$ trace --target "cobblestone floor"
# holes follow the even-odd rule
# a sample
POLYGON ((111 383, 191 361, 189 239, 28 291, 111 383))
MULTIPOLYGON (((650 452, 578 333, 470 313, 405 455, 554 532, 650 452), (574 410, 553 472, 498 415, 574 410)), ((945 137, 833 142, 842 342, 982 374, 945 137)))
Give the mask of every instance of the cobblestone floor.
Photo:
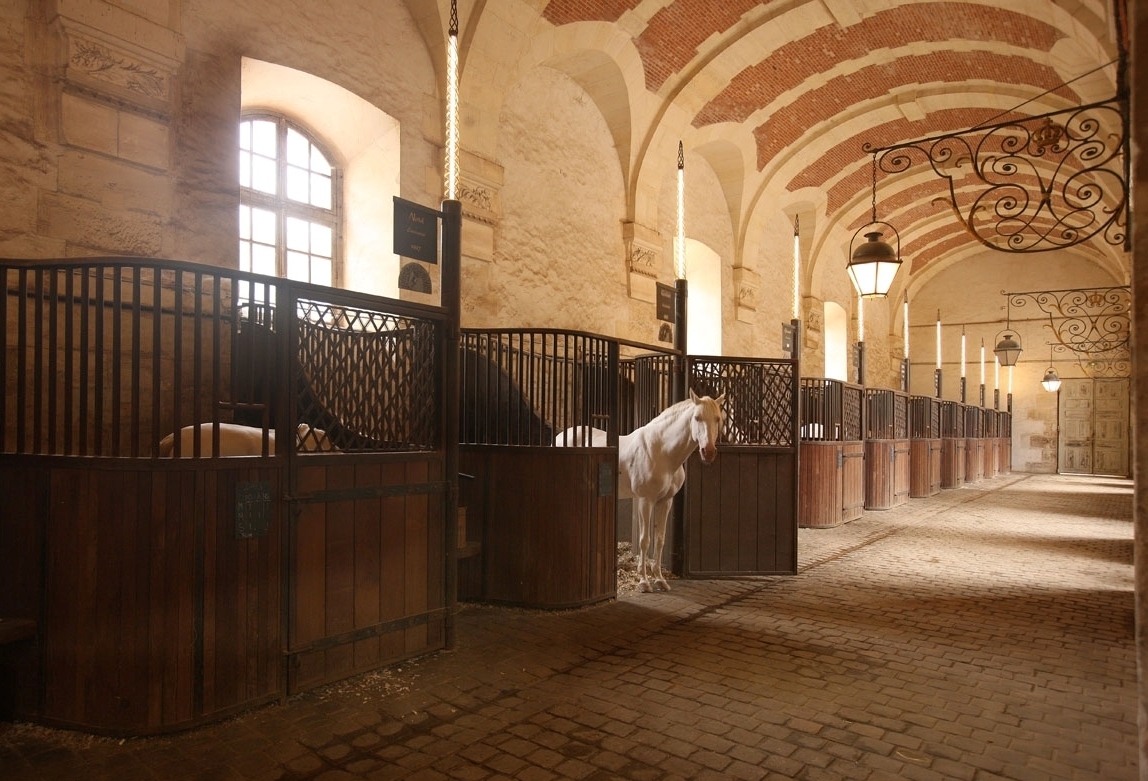
POLYGON ((625 595, 610 603, 575 611, 545 612, 465 605, 458 626, 459 647, 285 701, 216 725, 160 738, 110 740, 23 724, 0 724, 0 779, 165 779, 321 781, 348 779, 486 780, 723 779, 1045 781, 1053 779, 1131 780, 1137 778, 1136 671, 1133 642, 1132 484, 1120 479, 1013 474, 942 493, 832 529, 800 531, 797 576, 673 582, 671 593, 625 595))

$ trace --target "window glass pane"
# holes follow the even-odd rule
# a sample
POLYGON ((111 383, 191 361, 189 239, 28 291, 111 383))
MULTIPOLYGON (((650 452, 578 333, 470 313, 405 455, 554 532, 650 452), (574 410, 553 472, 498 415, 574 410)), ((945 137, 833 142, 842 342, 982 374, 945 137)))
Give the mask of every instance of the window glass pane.
POLYGON ((303 220, 296 218, 288 218, 286 221, 286 245, 289 250, 297 250, 303 252, 307 252, 310 246, 309 235, 309 223, 303 220))
POLYGON ((277 165, 274 159, 257 155, 252 158, 252 188, 270 194, 277 194, 277 165))
POLYGON ((332 231, 330 227, 319 223, 310 223, 311 237, 310 249, 313 254, 327 258, 332 257, 332 231))
POLYGON ((240 151, 239 164, 239 182, 242 187, 251 187, 251 154, 246 151, 240 151))
POLYGON ((240 271, 251 272, 251 245, 249 241, 241 240, 239 244, 239 267, 240 271))
POLYGON ((266 120, 253 120, 252 125, 252 150, 261 155, 274 159, 278 157, 277 128, 276 123, 266 120))
POLYGON ((331 261, 320 258, 312 257, 312 273, 311 282, 321 285, 332 286, 332 265, 331 261))
POLYGON ((242 150, 250 150, 252 135, 250 121, 244 121, 240 123, 239 130, 239 148, 242 150))
POLYGON ((277 233, 276 224, 276 216, 274 212, 264 209, 252 208, 252 229, 251 236, 254 241, 266 244, 275 245, 277 233))
POLYGON ((312 145, 311 150, 310 168, 313 172, 321 174, 326 176, 330 176, 332 172, 332 168, 326 158, 318 148, 312 145))
POLYGON ((308 203, 308 180, 309 174, 303 169, 291 166, 287 168, 287 177, 286 194, 289 199, 303 203, 308 203))
POLYGON ((309 164, 311 145, 307 138, 293 128, 288 128, 287 133, 287 160, 288 164, 306 168, 309 164))
POLYGON ((251 239, 251 212, 250 207, 244 205, 240 205, 239 210, 239 234, 241 239, 251 239))
POLYGON ((311 196, 310 203, 315 206, 326 209, 331 209, 331 179, 327 177, 317 174, 311 174, 310 178, 311 196))
POLYGON ((272 276, 277 275, 276 262, 276 252, 274 246, 256 245, 252 245, 252 272, 272 276))
POLYGON ((287 277, 293 280, 306 282, 310 281, 309 256, 304 253, 288 251, 287 256, 287 277))

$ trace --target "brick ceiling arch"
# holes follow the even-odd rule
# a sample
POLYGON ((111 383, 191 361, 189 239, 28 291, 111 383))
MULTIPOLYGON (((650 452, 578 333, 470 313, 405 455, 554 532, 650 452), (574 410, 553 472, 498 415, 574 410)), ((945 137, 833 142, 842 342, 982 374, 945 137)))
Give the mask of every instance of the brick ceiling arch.
MULTIPOLYGON (((688 127, 719 133, 749 135, 757 154, 753 164, 760 182, 745 181, 745 192, 756 193, 767 178, 794 194, 812 188, 827 194, 828 223, 853 231, 871 215, 870 149, 960 131, 984 123, 1018 119, 1093 102, 1098 78, 1116 92, 1118 46, 1111 33, 1123 26, 1107 18, 1113 4, 1104 0, 1022 0, 1008 4, 985 0, 924 2, 877 0, 861 10, 850 0, 550 0, 542 6, 542 18, 556 26, 592 21, 610 23, 627 32, 641 60, 646 89, 685 114, 688 127), (890 122, 890 109, 901 118, 890 122)), ((920 252, 911 265, 915 272, 948 253, 967 252, 976 242, 955 219, 939 225, 937 200, 949 194, 946 179, 892 189, 889 201, 880 203, 881 218, 908 227, 902 245, 920 252)))

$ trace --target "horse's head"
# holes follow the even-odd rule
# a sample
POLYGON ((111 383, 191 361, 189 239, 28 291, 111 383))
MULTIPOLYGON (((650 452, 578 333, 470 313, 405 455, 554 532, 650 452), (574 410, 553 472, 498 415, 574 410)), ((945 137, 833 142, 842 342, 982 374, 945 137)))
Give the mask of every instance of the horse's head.
POLYGON ((708 464, 713 462, 717 455, 716 444, 722 428, 723 416, 721 405, 725 398, 724 393, 715 399, 708 396, 698 397, 691 388, 690 399, 694 404, 691 420, 691 433, 692 439, 696 444, 703 463, 708 464))

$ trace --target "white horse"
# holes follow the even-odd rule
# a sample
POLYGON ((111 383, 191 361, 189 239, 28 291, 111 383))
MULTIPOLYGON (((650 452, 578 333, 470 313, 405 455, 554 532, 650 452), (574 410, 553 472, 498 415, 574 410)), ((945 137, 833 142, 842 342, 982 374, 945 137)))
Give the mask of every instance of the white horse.
MULTIPOLYGON (((259 428, 221 422, 219 426, 220 456, 263 455, 263 430, 259 428)), ((203 423, 198 426, 186 426, 179 431, 181 457, 188 458, 193 456, 195 429, 199 428, 201 457, 207 458, 213 455, 212 423, 203 423)), ((324 430, 302 423, 297 426, 296 437, 297 448, 306 451, 329 451, 334 449, 324 430)), ((160 457, 173 456, 175 434, 169 434, 160 441, 159 452, 160 457)), ((268 430, 268 454, 275 455, 275 430, 268 430)))
MULTIPOLYGON (((661 568, 667 521, 673 498, 685 482, 685 461, 697 449, 704 464, 711 464, 717 455, 716 444, 722 426, 724 394, 715 399, 707 396, 699 397, 691 390, 689 399, 670 406, 648 423, 618 438, 619 499, 634 498, 638 518, 637 563, 640 591, 670 590, 661 568)), ((607 433, 598 429, 577 426, 562 432, 555 440, 556 446, 607 446, 607 433)))

